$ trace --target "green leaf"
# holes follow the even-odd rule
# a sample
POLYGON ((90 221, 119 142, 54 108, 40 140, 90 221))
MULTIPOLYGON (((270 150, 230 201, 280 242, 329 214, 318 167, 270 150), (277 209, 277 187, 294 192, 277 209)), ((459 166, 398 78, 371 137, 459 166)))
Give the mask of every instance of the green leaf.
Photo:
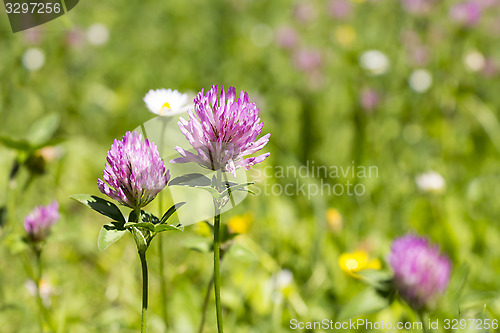
POLYGON ((165 231, 173 230, 176 231, 184 231, 184 226, 180 224, 176 225, 178 226, 164 224, 160 224, 160 225, 155 226, 154 231, 157 233, 165 231))
POLYGON ((197 187, 210 186, 211 182, 209 178, 208 178, 202 174, 198 173, 189 173, 191 174, 186 174, 175 178, 170 181, 168 185, 170 186, 175 185, 184 186, 197 187))
POLYGON ((16 139, 4 136, 0 136, 0 143, 9 148, 17 150, 25 151, 29 151, 33 148, 32 147, 28 141, 23 139, 16 139))
POLYGON ((248 190, 244 188, 246 187, 253 184, 253 183, 249 182, 251 183, 245 183, 232 186, 228 188, 220 194, 222 198, 223 197, 229 195, 230 192, 242 190, 246 191, 248 190))
POLYGON ((195 187, 204 190, 210 193, 214 199, 218 200, 222 197, 220 193, 214 188, 210 187, 195 187))
POLYGON ((2 206, 1 208, 0 206, 0 229, 7 221, 7 210, 6 206, 2 206))
POLYGON ((391 303, 390 299, 382 296, 382 295, 372 288, 367 288, 367 289, 359 293, 351 299, 348 303, 344 305, 342 310, 339 316, 339 320, 344 320, 355 317, 361 315, 365 315, 379 311, 387 307, 391 303))
POLYGON ((106 200, 93 195, 83 194, 78 194, 76 195, 70 196, 70 198, 79 202, 101 214, 110 218, 119 223, 123 227, 126 221, 124 217, 118 207, 113 203, 106 200))
POLYGON ((110 225, 106 225, 101 228, 98 238, 98 247, 100 251, 104 251, 105 250, 111 245, 117 241, 124 235, 126 231, 124 230, 119 230, 115 229, 115 227, 110 225))
POLYGON ((124 226, 124 228, 129 228, 133 227, 140 228, 144 228, 149 230, 152 232, 156 231, 155 230, 155 226, 153 223, 147 222, 127 222, 124 226))
POLYGON ((60 116, 56 113, 52 113, 41 118, 32 125, 29 130, 27 138, 30 143, 34 145, 40 144, 47 141, 52 138, 52 137, 58 128, 60 123, 60 116))
POLYGON ((380 291, 391 291, 392 287, 393 274, 389 271, 377 270, 364 270, 356 273, 361 276, 362 281, 372 286, 380 291))
MULTIPOLYGON (((141 211, 141 222, 148 222, 154 224, 159 224, 159 220, 156 216, 149 212, 142 210, 141 211)), ((128 222, 137 222, 137 215, 135 210, 132 210, 129 215, 128 220, 128 222)))
POLYGON ((59 144, 65 141, 65 139, 63 138, 52 138, 48 140, 35 145, 31 148, 36 149, 38 149, 49 146, 54 146, 59 144))
POLYGON ((169 219, 171 215, 175 213, 177 209, 183 206, 186 202, 179 202, 170 207, 165 213, 162 217, 160 221, 160 224, 164 224, 169 219))

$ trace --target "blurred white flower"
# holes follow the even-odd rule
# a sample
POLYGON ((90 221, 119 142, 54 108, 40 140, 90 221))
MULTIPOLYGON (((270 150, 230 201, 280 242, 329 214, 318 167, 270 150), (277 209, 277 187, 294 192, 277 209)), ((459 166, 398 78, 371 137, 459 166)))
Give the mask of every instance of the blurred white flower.
MULTIPOLYGON (((47 281, 42 278, 40 281, 39 286, 40 292, 40 296, 44 305, 46 306, 50 306, 51 304, 51 296, 55 294, 57 292, 56 291, 52 285, 47 281)), ((37 295, 37 288, 36 283, 32 280, 30 279, 25 282, 25 286, 28 291, 32 296, 36 297, 37 295)))
POLYGON ((95 23, 88 28, 87 33, 87 39, 91 45, 102 45, 108 42, 110 34, 108 28, 103 24, 99 23, 95 23))
POLYGON ((274 276, 274 280, 275 286, 277 290, 284 290, 292 285, 293 281, 293 274, 290 270, 286 269, 284 269, 280 271, 274 276))
POLYGON ((432 76, 430 72, 428 70, 424 69, 417 69, 412 72, 409 78, 409 84, 412 90, 419 93, 423 93, 425 92, 431 87, 432 83, 432 76))
POLYGON ((22 63, 25 68, 31 71, 35 71, 39 69, 44 65, 45 61, 45 53, 39 48, 29 48, 23 55, 22 59, 22 63))
POLYGON ((389 61, 386 55, 382 52, 378 50, 370 50, 363 53, 359 59, 361 67, 368 71, 374 75, 380 75, 385 73, 389 68, 389 61))
POLYGON ((485 62, 486 62, 485 58, 482 53, 476 50, 467 53, 464 58, 464 63, 467 68, 474 72, 477 72, 482 70, 485 66, 485 62))
POLYGON ((416 183, 419 189, 424 192, 442 192, 445 187, 445 181, 443 177, 438 173, 433 171, 431 171, 421 174, 416 177, 416 183))
POLYGON ((147 107, 151 112, 156 114, 160 116, 170 116, 184 112, 185 112, 189 109, 191 105, 188 100, 188 94, 183 94, 176 90, 168 89, 158 89, 156 90, 151 90, 145 95, 144 100, 147 107))
POLYGON ((258 47, 265 47, 269 45, 272 41, 273 39, 273 33, 272 29, 268 26, 264 24, 256 24, 252 29, 250 34, 251 42, 258 47))

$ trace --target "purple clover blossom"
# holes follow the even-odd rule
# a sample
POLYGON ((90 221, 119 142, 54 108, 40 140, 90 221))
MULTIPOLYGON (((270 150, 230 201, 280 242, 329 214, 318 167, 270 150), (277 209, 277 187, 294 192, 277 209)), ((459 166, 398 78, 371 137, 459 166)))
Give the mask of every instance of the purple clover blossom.
POLYGON ((110 149, 107 154, 107 163, 103 171, 103 180, 98 179, 98 185, 99 189, 102 193, 124 205, 134 209, 143 207, 150 203, 156 196, 166 185, 170 178, 169 173, 159 155, 156 145, 147 139, 143 140, 142 135, 134 131, 126 133, 121 141, 115 139, 110 149))
POLYGON ((254 157, 243 158, 257 152, 263 148, 269 140, 269 133, 256 140, 264 126, 259 117, 259 110, 255 103, 251 103, 246 92, 241 91, 238 100, 235 87, 230 87, 225 93, 223 85, 218 99, 218 86, 214 85, 205 95, 203 89, 197 95, 194 101, 196 116, 189 110, 189 122, 181 117, 178 123, 181 131, 198 154, 195 154, 177 146, 173 148, 182 155, 170 162, 175 163, 183 163, 194 162, 205 168, 216 171, 220 169, 230 173, 236 178, 236 169, 243 167, 247 170, 254 165, 261 162, 271 154, 267 153, 254 157))
POLYGON ((394 272, 394 277, 395 285, 401 297, 407 301, 412 307, 418 310, 430 305, 436 300, 434 299, 445 291, 449 281, 452 266, 451 262, 447 256, 441 254, 438 246, 433 245, 425 238, 421 238, 414 235, 407 235, 393 241, 389 262, 394 272))
POLYGON ((462 2, 455 5, 451 8, 450 13, 450 17, 455 21, 463 24, 470 27, 474 26, 479 23, 482 15, 482 7, 479 3, 472 1, 465 1, 467 2, 462 2))
POLYGON ((59 211, 58 213, 59 206, 55 199, 52 203, 46 206, 37 206, 30 214, 25 217, 24 222, 24 227, 29 239, 34 242, 44 241, 50 233, 51 228, 59 219, 59 211))

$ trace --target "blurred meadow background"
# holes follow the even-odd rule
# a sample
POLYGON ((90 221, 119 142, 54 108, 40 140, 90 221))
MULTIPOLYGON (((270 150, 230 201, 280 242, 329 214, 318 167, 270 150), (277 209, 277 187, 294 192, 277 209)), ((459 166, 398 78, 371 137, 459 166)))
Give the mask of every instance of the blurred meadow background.
MULTIPOLYGON (((367 318, 373 321, 414 321, 418 318, 405 302, 384 303, 356 273, 366 267, 388 272, 387 256, 393 239, 410 232, 430 238, 453 262, 450 286, 430 314, 430 318, 500 318, 500 202, 500 112, 500 48, 500 0, 389 0, 273 1, 248 0, 86 1, 58 20, 14 35, 3 12, 0 21, 0 207, 0 332, 37 332, 37 305, 26 269, 31 258, 23 240, 23 218, 36 206, 58 199, 62 216, 44 247, 41 293, 58 332, 138 332, 140 323, 140 270, 136 249, 129 234, 101 254, 96 245, 98 232, 107 219, 68 198, 77 192, 101 195, 96 184, 112 141, 156 116, 147 110, 142 99, 149 89, 168 88, 194 93, 217 83, 247 91, 260 110, 265 132, 273 134, 265 150, 272 155, 250 172, 256 194, 222 216, 229 233, 240 234, 227 243, 222 267, 222 295, 226 332, 289 332, 292 317, 302 321, 367 318), (365 178, 355 174, 317 174, 318 168, 376 167, 377 173, 365 178), (364 189, 363 195, 320 193, 327 186, 347 186, 348 182, 364 189), (279 171, 303 168, 310 170, 299 175, 279 171)), ((203 222, 186 227, 183 233, 164 233, 168 331, 186 333, 198 331, 207 286, 212 274, 211 231, 203 222)), ((166 332, 160 303, 156 238, 148 254, 150 266, 150 332, 166 332)), ((216 332, 214 300, 211 291, 204 332, 216 332)), ((157 201, 146 209, 156 211, 157 201)))

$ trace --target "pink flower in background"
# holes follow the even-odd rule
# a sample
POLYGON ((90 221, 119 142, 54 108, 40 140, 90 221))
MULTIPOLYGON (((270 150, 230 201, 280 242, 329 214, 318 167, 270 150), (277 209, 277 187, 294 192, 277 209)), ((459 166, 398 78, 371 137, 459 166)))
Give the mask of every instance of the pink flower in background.
POLYGON ((482 14, 482 8, 480 4, 476 2, 472 1, 462 2, 457 4, 452 7, 450 11, 450 15, 451 19, 459 23, 463 24, 467 26, 475 26, 480 21, 482 14))
POLYGON ((127 132, 121 141, 115 139, 110 149, 107 154, 107 163, 103 172, 103 180, 98 179, 98 186, 100 191, 104 194, 124 205, 134 209, 143 207, 152 201, 161 190, 165 187, 169 180, 169 173, 159 155, 156 145, 147 139, 143 140, 142 135, 134 131, 135 132, 127 132))
POLYGON ((432 9, 433 5, 435 4, 436 0, 402 0, 402 5, 404 9, 408 12, 416 14, 425 14, 429 13, 432 9))
POLYGON ((391 266, 394 272, 394 283, 401 297, 410 304, 413 308, 418 310, 427 306, 431 306, 438 296, 444 293, 449 282, 452 266, 450 259, 445 255, 441 254, 438 246, 432 245, 426 238, 422 238, 412 235, 407 235, 393 241, 390 255, 388 259, 391 266))
POLYGON ((297 20, 301 23, 309 23, 313 21, 317 18, 317 9, 312 3, 305 1, 297 4, 294 9, 294 15, 297 20))
POLYGON ((30 214, 25 217, 24 222, 24 227, 27 234, 29 240, 36 242, 43 241, 50 233, 51 228, 59 219, 59 211, 58 213, 59 206, 55 199, 52 203, 46 206, 37 206, 30 214))
POLYGON ((286 49, 290 49, 294 48, 297 44, 298 40, 298 37, 296 31, 292 27, 288 26, 282 26, 276 29, 276 41, 277 45, 281 47, 286 49))
POLYGON ((421 45, 417 45, 415 46, 411 46, 408 51, 409 55, 409 59, 411 63, 420 67, 423 67, 429 64, 429 55, 430 51, 428 47, 421 45))
POLYGON ((322 64, 322 56, 320 51, 316 49, 299 49, 293 56, 293 62, 296 68, 303 71, 308 72, 313 71, 320 68, 322 64))
POLYGON ((498 73, 498 66, 494 59, 490 58, 486 58, 482 70, 482 74, 486 77, 495 77, 498 73))
POLYGON ((477 4, 478 4, 483 8, 488 8, 496 6, 500 4, 500 2, 497 0, 475 0, 477 4))
POLYGON ((369 88, 365 88, 361 91, 360 98, 360 104, 362 108, 366 111, 371 112, 376 108, 379 103, 380 98, 378 93, 373 89, 369 88))
POLYGON ((331 0, 329 4, 329 12, 331 16, 335 18, 342 19, 349 17, 352 14, 353 10, 351 2, 348 0, 331 0))
POLYGON ((65 37, 66 43, 69 47, 74 48, 79 48, 85 45, 86 41, 86 38, 85 31, 80 28, 77 27, 72 29, 67 32, 65 37))
POLYGON ((260 121, 258 108, 255 103, 250 103, 247 92, 241 91, 238 100, 235 87, 230 87, 225 93, 223 85, 218 98, 218 86, 214 85, 204 96, 204 90, 198 93, 194 101, 196 115, 189 111, 189 122, 180 117, 179 124, 180 129, 196 152, 195 154, 177 146, 173 148, 182 156, 171 161, 171 163, 185 163, 192 162, 197 163, 201 166, 210 170, 222 170, 230 173, 236 177, 236 169, 244 167, 247 171, 254 165, 261 162, 271 154, 267 153, 254 157, 245 157, 259 151, 268 143, 270 135, 269 133, 257 139, 261 132, 264 124, 260 121))

